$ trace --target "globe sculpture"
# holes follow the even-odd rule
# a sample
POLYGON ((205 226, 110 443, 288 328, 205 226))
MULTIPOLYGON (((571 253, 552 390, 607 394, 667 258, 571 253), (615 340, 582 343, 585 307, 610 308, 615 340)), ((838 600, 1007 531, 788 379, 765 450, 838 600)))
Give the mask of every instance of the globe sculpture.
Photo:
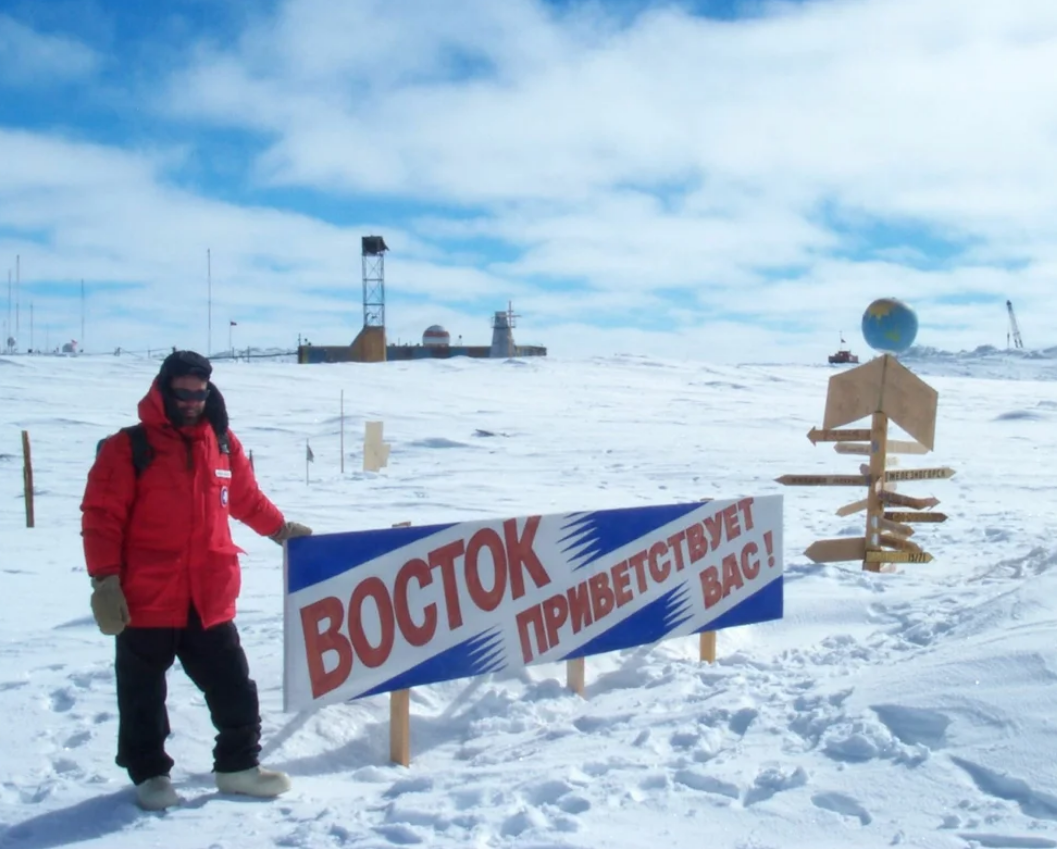
POLYGON ((914 342, 918 329, 918 319, 913 309, 903 302, 894 298, 880 298, 871 303, 864 313, 862 320, 862 333, 867 344, 873 349, 883 353, 899 354, 909 349, 914 342))

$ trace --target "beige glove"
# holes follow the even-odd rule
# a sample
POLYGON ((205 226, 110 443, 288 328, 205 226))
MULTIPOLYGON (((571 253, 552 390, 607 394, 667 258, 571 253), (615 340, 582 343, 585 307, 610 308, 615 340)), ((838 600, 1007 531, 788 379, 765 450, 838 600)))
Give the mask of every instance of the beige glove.
POLYGON ((278 531, 269 537, 275 542, 280 545, 286 541, 295 537, 308 536, 312 534, 312 528, 295 522, 284 522, 278 531))
POLYGON ((93 592, 91 598, 91 606, 94 617, 102 633, 108 635, 119 635, 130 622, 130 613, 117 574, 100 579, 92 578, 93 592))

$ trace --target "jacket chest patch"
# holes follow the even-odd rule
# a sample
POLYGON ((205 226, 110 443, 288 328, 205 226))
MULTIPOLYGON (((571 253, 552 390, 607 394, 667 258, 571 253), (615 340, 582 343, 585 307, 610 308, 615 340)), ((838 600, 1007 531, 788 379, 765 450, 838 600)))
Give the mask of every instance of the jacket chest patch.
POLYGON ((227 507, 229 498, 228 487, 226 486, 222 486, 220 492, 220 502, 222 507, 227 507))
POLYGON ((219 478, 230 479, 232 476, 231 470, 227 469, 215 469, 215 476, 219 478))

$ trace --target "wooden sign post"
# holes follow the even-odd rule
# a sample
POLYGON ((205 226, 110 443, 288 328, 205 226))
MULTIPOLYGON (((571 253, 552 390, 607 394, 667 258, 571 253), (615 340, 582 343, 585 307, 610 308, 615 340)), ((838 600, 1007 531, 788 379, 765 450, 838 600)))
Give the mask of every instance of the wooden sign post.
POLYGON ((932 562, 933 556, 908 538, 914 534, 913 522, 943 522, 948 517, 939 513, 891 511, 886 508, 900 506, 923 512, 939 504, 935 497, 918 498, 895 493, 895 481, 946 480, 956 473, 949 467, 891 470, 889 454, 923 454, 933 450, 938 393, 888 353, 830 379, 822 429, 813 427, 807 435, 812 444, 831 441, 837 454, 866 455, 870 462, 860 465, 858 475, 783 475, 775 480, 787 486, 866 486, 866 497, 838 508, 837 514, 844 517, 866 510, 864 536, 818 540, 804 552, 814 563, 861 560, 864 571, 882 571, 885 564, 932 562), (915 441, 888 440, 890 421, 904 429, 915 441), (848 425, 870 416, 870 428, 846 429, 848 425))
POLYGON ((24 459, 23 475, 24 479, 24 490, 26 521, 26 528, 35 528, 34 494, 33 475, 29 431, 23 430, 21 434, 24 459))

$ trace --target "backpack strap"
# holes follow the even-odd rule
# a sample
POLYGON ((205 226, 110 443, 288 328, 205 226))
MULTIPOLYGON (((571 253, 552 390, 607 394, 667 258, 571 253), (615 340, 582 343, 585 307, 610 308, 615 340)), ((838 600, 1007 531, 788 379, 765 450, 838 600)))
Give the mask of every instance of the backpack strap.
POLYGON ((120 429, 129 437, 131 447, 133 464, 137 478, 142 475, 153 459, 154 452, 147 438, 146 428, 140 423, 120 429))

